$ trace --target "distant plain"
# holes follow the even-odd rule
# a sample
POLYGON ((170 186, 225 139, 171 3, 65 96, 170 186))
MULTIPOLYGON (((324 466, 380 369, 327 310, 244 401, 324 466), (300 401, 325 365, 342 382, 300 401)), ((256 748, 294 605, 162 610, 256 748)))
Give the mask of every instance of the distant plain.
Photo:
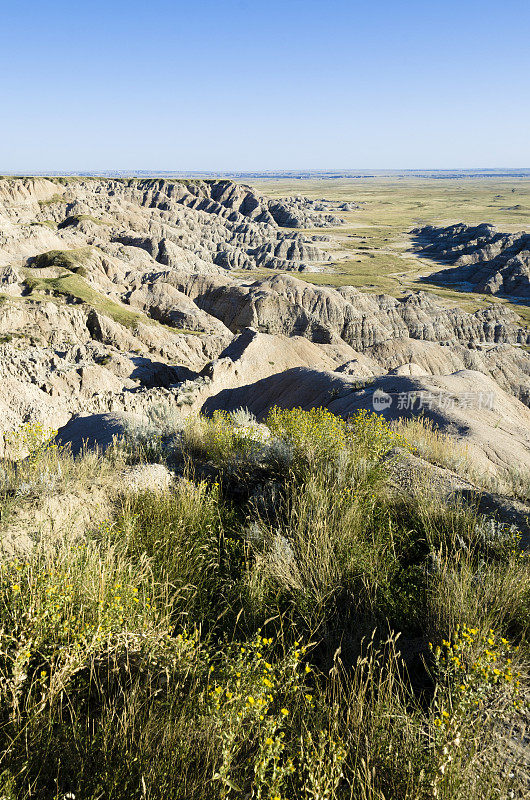
MULTIPOLYGON (((245 180, 265 195, 276 197, 294 194, 359 203, 360 210, 341 213, 347 223, 341 228, 312 229, 306 233, 330 236, 335 242, 334 253, 337 259, 318 271, 301 273, 299 277, 311 283, 333 286, 351 285, 364 290, 400 296, 407 290, 427 290, 468 310, 476 310, 490 302, 509 302, 499 298, 440 287, 420 279, 439 269, 434 261, 416 256, 409 233, 411 229, 427 225, 447 225, 458 222, 470 224, 489 223, 504 231, 530 231, 530 177, 467 178, 457 179, 386 176, 370 178, 268 179, 249 179, 245 180)), ((530 306, 510 304, 526 324, 530 324, 530 306)))

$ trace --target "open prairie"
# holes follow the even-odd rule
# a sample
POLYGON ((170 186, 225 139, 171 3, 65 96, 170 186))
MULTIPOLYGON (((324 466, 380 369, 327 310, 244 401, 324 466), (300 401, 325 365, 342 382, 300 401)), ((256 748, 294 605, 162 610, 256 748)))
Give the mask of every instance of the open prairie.
MULTIPOLYGON (((273 197, 300 194, 313 199, 322 198, 359 203, 360 210, 342 213, 348 224, 338 229, 322 229, 321 233, 337 240, 336 261, 324 270, 304 272, 300 277, 311 283, 334 286, 351 285, 367 291, 383 292, 399 297, 407 289, 426 289, 448 300, 454 300, 467 310, 477 310, 487 303, 507 301, 496 297, 458 291, 419 280, 438 269, 433 261, 416 255, 412 248, 409 230, 431 224, 446 225, 458 222, 473 224, 488 222, 507 232, 530 231, 530 177, 464 178, 424 178, 406 177, 402 175, 367 178, 258 179, 247 181, 263 194, 273 197)), ((513 304, 514 308, 525 322, 530 322, 530 307, 513 304)))

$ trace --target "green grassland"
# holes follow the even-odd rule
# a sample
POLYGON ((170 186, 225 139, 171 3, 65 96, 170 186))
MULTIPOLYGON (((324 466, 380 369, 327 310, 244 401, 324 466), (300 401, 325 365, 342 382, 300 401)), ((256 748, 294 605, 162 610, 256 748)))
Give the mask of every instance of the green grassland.
MULTIPOLYGON (((311 283, 332 286, 352 285, 366 291, 383 292, 400 297, 405 290, 427 289, 447 301, 454 301, 467 310, 482 308, 487 303, 508 301, 486 295, 465 293, 419 280, 438 269, 436 263, 418 257, 413 250, 409 230, 429 224, 447 225, 457 222, 472 224, 488 222, 508 231, 530 230, 530 180, 526 178, 503 178, 493 179, 471 178, 450 180, 400 177, 385 178, 256 181, 251 184, 262 193, 274 197, 302 194, 313 199, 321 198, 360 203, 360 210, 341 214, 347 223, 339 229, 309 229, 307 233, 320 233, 330 236, 339 243, 335 261, 323 271, 305 272, 298 276, 311 283)), ((520 305, 512 306, 526 324, 530 323, 530 308, 520 305)))
POLYGON ((45 269, 51 267, 63 268, 78 274, 82 277, 86 276, 85 266, 90 260, 92 253, 92 247, 84 247, 66 250, 53 250, 42 253, 36 256, 33 261, 34 266, 39 269, 45 269))
MULTIPOLYGON (((125 442, 100 455, 88 451, 75 458, 54 444, 42 426, 29 424, 13 434, 15 444, 26 446, 31 456, 17 464, 6 462, 0 492, 0 525, 5 543, 29 517, 34 529, 51 502, 66 508, 75 491, 76 503, 62 536, 52 529, 16 557, 3 557, 0 572, 0 794, 6 800, 104 800, 440 800, 524 800, 529 778, 522 731, 528 720, 528 671, 530 647, 530 562, 513 531, 487 528, 472 508, 411 485, 411 496, 391 484, 388 458, 396 446, 411 448, 420 426, 404 430, 405 438, 375 415, 360 414, 347 424, 324 409, 271 411, 264 427, 249 435, 249 415, 179 418, 170 406, 158 408, 150 423, 131 425, 125 442), (169 491, 136 492, 123 471, 146 460, 166 464, 180 476, 169 491), (75 521, 80 503, 90 512, 87 522, 75 521), (103 491, 110 500, 98 507, 103 491)), ((446 463, 451 453, 448 438, 424 427, 432 454, 446 463)))

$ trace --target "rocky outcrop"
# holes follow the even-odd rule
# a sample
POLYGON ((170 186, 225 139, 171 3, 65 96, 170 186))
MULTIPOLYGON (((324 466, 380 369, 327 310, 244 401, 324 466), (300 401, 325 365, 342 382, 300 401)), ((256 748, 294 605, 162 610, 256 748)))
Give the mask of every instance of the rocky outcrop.
POLYGON ((490 308, 471 314, 456 308, 446 308, 426 293, 410 293, 400 300, 390 296, 363 293, 351 287, 335 289, 310 285, 291 276, 283 275, 250 283, 234 282, 228 277, 209 277, 174 273, 169 279, 174 286, 193 300, 199 308, 221 319, 228 328, 235 332, 245 327, 254 327, 263 332, 288 335, 301 335, 321 344, 341 339, 356 350, 362 350, 392 339, 411 338, 448 344, 460 343, 471 347, 495 343, 530 344, 530 333, 518 323, 518 317, 506 306, 490 308))
POLYGON ((428 277, 429 281, 444 284, 458 284, 467 290, 496 295, 501 295, 520 300, 530 300, 530 233, 504 233, 489 225, 468 226, 462 223, 440 228, 429 226, 412 230, 416 249, 421 255, 452 266, 448 268, 435 272, 428 277))
POLYGON ((96 449, 102 452, 113 444, 118 443, 123 439, 129 426, 140 423, 140 418, 122 413, 100 413, 98 414, 84 414, 74 415, 67 424, 61 427, 56 437, 56 442, 59 446, 68 448, 73 455, 78 455, 85 449, 96 449))
POLYGON ((271 201, 258 195, 249 187, 225 180, 195 181, 72 179, 55 182, 42 179, 2 179, 0 183, 0 265, 14 258, 27 258, 45 251, 97 246, 109 256, 121 257, 122 247, 145 251, 153 262, 173 268, 184 267, 202 272, 261 267, 299 271, 311 264, 328 261, 331 256, 318 246, 323 237, 289 232, 282 229, 341 224, 340 218, 316 209, 333 207, 332 203, 315 202, 301 198, 271 201))
POLYGON ((226 214, 225 210, 245 216, 255 221, 269 224, 274 223, 281 227, 294 228, 326 227, 340 225, 345 220, 329 212, 357 210, 358 206, 354 204, 346 204, 335 201, 311 200, 302 196, 288 197, 274 200, 261 197, 250 187, 243 184, 236 184, 229 180, 197 180, 188 182, 187 193, 181 196, 179 201, 187 206, 217 214, 226 214))
POLYGON ((2 414, 2 432, 8 432, 23 423, 39 422, 47 427, 55 428, 65 423, 74 414, 80 411, 100 412, 121 411, 144 413, 147 406, 167 397, 171 387, 199 370, 205 362, 217 356, 233 336, 216 320, 211 321, 220 327, 207 335, 174 332, 169 328, 150 322, 148 318, 131 329, 86 305, 62 304, 56 300, 37 300, 22 298, 6 298, 0 305, 0 410, 2 414))

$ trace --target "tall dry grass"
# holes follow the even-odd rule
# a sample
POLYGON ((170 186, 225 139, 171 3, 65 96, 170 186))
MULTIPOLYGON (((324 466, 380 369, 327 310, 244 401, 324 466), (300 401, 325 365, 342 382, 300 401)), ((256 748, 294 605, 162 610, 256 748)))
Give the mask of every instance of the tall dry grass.
MULTIPOLYGON (((0 788, 4 798, 170 798, 192 800, 351 800, 494 799, 526 796, 524 750, 520 744, 524 724, 530 629, 530 564, 515 535, 499 527, 492 536, 472 510, 428 496, 399 497, 387 483, 384 457, 396 441, 394 431, 366 416, 346 425, 324 412, 292 411, 271 414, 267 433, 247 419, 201 419, 173 431, 148 452, 176 464, 178 457, 189 471, 166 492, 120 493, 111 519, 80 539, 47 537, 22 556, 3 559, 0 574, 0 788), (206 465, 209 478, 195 479, 192 468, 206 465)), ((116 454, 71 456, 46 447, 29 463, 14 470, 4 488, 14 512, 28 498, 17 492, 17 481, 38 480, 39 463, 60 467, 63 482, 87 480, 122 463, 116 454)), ((146 456, 144 446, 123 451, 120 459, 146 456)))

